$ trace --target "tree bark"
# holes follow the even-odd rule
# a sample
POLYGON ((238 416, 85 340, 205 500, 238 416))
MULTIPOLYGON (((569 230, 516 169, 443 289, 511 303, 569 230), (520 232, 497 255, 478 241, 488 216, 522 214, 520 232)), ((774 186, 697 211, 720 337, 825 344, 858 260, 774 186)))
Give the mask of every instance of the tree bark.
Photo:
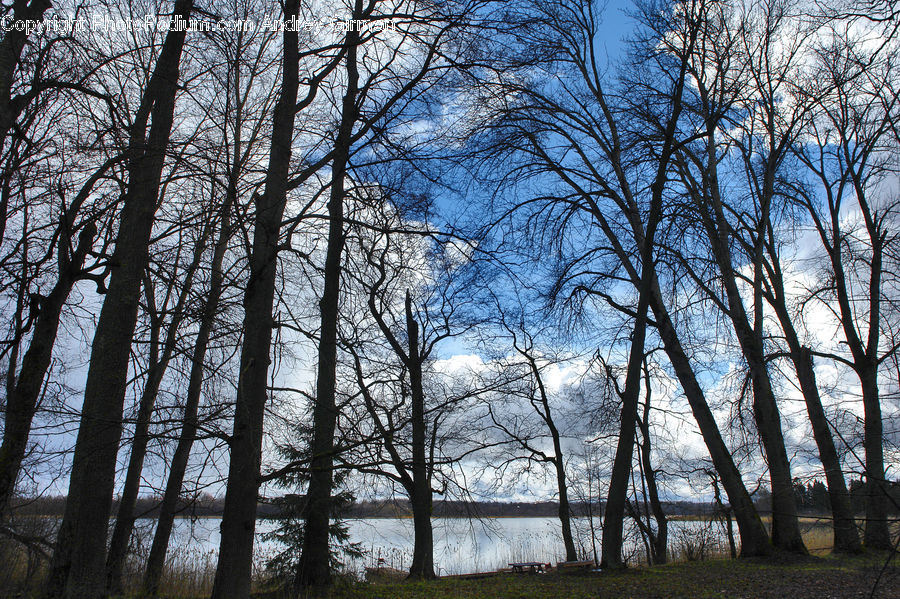
POLYGON ((647 324, 646 316, 649 292, 646 288, 650 279, 643 279, 638 308, 632 335, 632 341, 627 369, 625 388, 621 395, 622 403, 618 441, 609 486, 604 514, 601 548, 601 568, 617 569, 625 566, 622 555, 624 519, 629 475, 631 473, 638 402, 641 380, 641 368, 644 358, 644 346, 647 324))
MULTIPOLYGON (((262 436, 271 348, 278 245, 287 196, 287 179, 290 165, 299 81, 299 41, 297 32, 285 27, 283 35, 282 88, 273 116, 272 139, 264 192, 257 200, 252 254, 250 260, 250 278, 244 296, 244 332, 233 431, 230 441, 230 461, 221 531, 219 556, 212 594, 212 599, 247 598, 250 594, 252 557, 261 461, 262 436)), ((291 0, 284 3, 284 19, 288 20, 299 15, 299 0, 291 0)))
MULTIPOLYGON (((753 413, 766 455, 772 489, 772 541, 776 548, 803 554, 807 553, 800 531, 796 507, 793 496, 793 481, 781 426, 779 410, 776 403, 766 362, 762 334, 761 271, 761 238, 755 239, 754 272, 754 300, 755 320, 751 323, 738 287, 730 246, 732 235, 719 192, 716 149, 716 121, 711 119, 707 125, 707 169, 704 176, 705 188, 693 190, 694 199, 724 286, 727 302, 726 316, 730 319, 749 370, 753 393, 753 413)), ((764 188, 769 189, 774 175, 767 169, 764 188)), ((763 205, 762 210, 767 213, 767 207, 763 205)))
MULTIPOLYGON (((131 131, 128 153, 128 185, 119 222, 119 233, 111 262, 110 282, 95 331, 78 435, 76 442, 65 514, 58 536, 47 587, 47 596, 86 599, 105 595, 106 534, 114 487, 116 459, 122 427, 122 419, 129 355, 137 314, 141 282, 148 260, 149 242, 157 205, 159 187, 173 120, 178 77, 185 31, 168 32, 131 131), (147 134, 148 118, 151 123, 147 134)), ((192 8, 192 0, 175 0, 174 14, 187 20, 192 8)))
POLYGON ((662 196, 666 172, 671 154, 674 137, 674 128, 680 108, 681 84, 679 84, 675 110, 672 120, 668 123, 666 139, 658 165, 656 178, 651 188, 650 207, 646 224, 642 227, 638 210, 634 207, 629 215, 640 255, 641 268, 639 278, 634 282, 638 291, 638 302, 631 340, 624 392, 620 393, 623 405, 620 415, 620 429, 604 514, 601 554, 601 568, 623 568, 625 564, 622 558, 624 515, 627 499, 628 480, 632 467, 637 411, 648 322, 647 315, 656 274, 653 249, 656 232, 662 216, 662 196))
POLYGON ((414 521, 414 549, 409 578, 435 579, 433 560, 433 534, 431 521, 432 505, 431 479, 426 454, 426 438, 425 397, 423 385, 422 362, 419 352, 419 327, 413 313, 411 296, 407 289, 405 301, 405 309, 408 344, 407 365, 410 379, 411 397, 412 457, 413 490, 411 497, 414 521))
MULTIPOLYGON (((797 341, 797 348, 791 347, 791 354, 804 398, 814 437, 825 473, 833 520, 834 538, 834 552, 843 553, 858 553, 861 549, 859 536, 856 526, 849 495, 837 451, 821 401, 815 377, 812 355, 808 347, 800 347, 797 341)), ((792 341, 789 335, 788 342, 792 341)))
MULTIPOLYGON (((315 405, 313 411, 313 438, 311 446, 310 477, 304 516, 305 524, 302 550, 296 583, 301 587, 329 585, 331 581, 329 534, 333 480, 333 462, 334 436, 337 414, 335 400, 337 349, 337 332, 342 255, 345 242, 343 215, 346 173, 351 149, 353 129, 358 117, 357 101, 359 78, 357 63, 357 47, 359 43, 359 32, 354 30, 347 33, 345 44, 347 81, 342 103, 341 120, 335 144, 328 209, 329 217, 329 228, 324 271, 324 287, 320 302, 320 332, 315 405)), ((362 14, 361 1, 357 0, 353 17, 362 14)))
POLYGON ((568 497, 568 488, 565 472, 565 467, 561 451, 561 446, 555 447, 559 444, 558 439, 554 439, 555 451, 555 456, 554 465, 556 472, 559 505, 558 510, 558 515, 560 520, 565 552, 567 561, 576 561, 578 557, 571 525, 571 509, 568 497))
POLYGON ((864 543, 867 548, 882 550, 893 550, 888 523, 888 497, 885 485, 885 473, 883 453, 883 427, 877 381, 877 365, 866 365, 869 368, 861 368, 859 374, 862 385, 865 423, 864 424, 865 463, 866 482, 865 487, 865 505, 866 515, 864 537, 864 543))
POLYGON ((139 495, 142 468, 149 440, 149 430, 150 420, 158 393, 165 367, 158 361, 154 361, 148 371, 146 384, 140 400, 134 436, 124 483, 106 561, 107 590, 110 595, 118 595, 122 593, 122 578, 130 539, 136 518, 134 510, 139 495))
POLYGON ((831 430, 821 400, 815 376, 812 354, 809 348, 802 346, 787 307, 782 274, 774 246, 770 246, 768 251, 771 257, 770 279, 772 290, 768 295, 768 300, 780 322, 805 403, 814 438, 825 474, 833 519, 834 539, 834 551, 841 553, 855 553, 861 550, 859 535, 857 531, 848 491, 831 430))

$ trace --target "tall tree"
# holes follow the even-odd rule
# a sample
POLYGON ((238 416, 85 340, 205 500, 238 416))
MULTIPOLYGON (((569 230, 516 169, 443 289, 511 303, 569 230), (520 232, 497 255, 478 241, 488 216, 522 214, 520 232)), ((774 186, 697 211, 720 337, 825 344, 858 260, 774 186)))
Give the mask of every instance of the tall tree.
MULTIPOLYGON (((553 48, 547 64, 566 77, 567 88, 544 89, 515 81, 498 84, 497 115, 488 143, 493 156, 512 157, 514 173, 508 178, 537 178, 559 184, 559 191, 523 201, 512 213, 532 211, 526 226, 534 231, 537 222, 544 223, 545 238, 556 241, 556 249, 577 252, 557 267, 557 293, 597 299, 636 319, 635 310, 616 298, 608 288, 612 281, 627 281, 634 290, 645 288, 653 326, 660 338, 733 506, 741 530, 743 555, 767 554, 773 548, 716 422, 687 351, 673 320, 673 310, 662 293, 662 284, 671 273, 656 268, 652 255, 643 216, 666 195, 672 151, 697 132, 682 132, 679 115, 691 52, 706 24, 701 17, 710 5, 700 1, 659 10, 655 5, 641 6, 641 31, 622 93, 607 85, 596 49, 599 16, 593 3, 560 1, 534 9, 541 16, 516 29, 516 38, 529 44, 524 56, 532 59, 537 47, 553 48), (564 244, 569 232, 577 236, 578 242, 564 244)), ((641 360, 637 360, 634 365, 639 376, 641 360)), ((635 412, 631 409, 629 419, 633 427, 635 412)))
MULTIPOLYGON (((107 529, 114 484, 116 459, 122 427, 123 407, 130 349, 137 315, 141 283, 148 259, 150 236, 158 203, 158 193, 173 121, 180 66, 185 37, 184 28, 172 28, 166 36, 131 127, 127 155, 128 181, 119 222, 119 232, 111 262, 109 285, 98 320, 93 342, 80 423, 72 465, 66 511, 59 531, 46 591, 49 597, 102 597, 105 591, 106 537, 101 533, 107 529)), ((193 0, 175 0, 173 15, 187 21, 193 8, 193 0)))
MULTIPOLYGON (((266 78, 273 62, 266 60, 274 35, 255 32, 238 31, 222 36, 218 51, 222 56, 222 63, 210 73, 224 96, 216 113, 218 124, 213 143, 221 146, 213 151, 208 167, 212 175, 213 195, 223 194, 217 237, 209 264, 209 281, 205 296, 201 301, 196 334, 190 356, 190 368, 178 440, 172 456, 143 582, 143 591, 151 596, 158 592, 180 497, 184 484, 192 449, 197 438, 201 422, 199 416, 205 378, 211 369, 207 361, 207 353, 222 325, 221 321, 228 285, 233 284, 226 275, 226 260, 231 242, 237 231, 240 197, 255 183, 250 174, 260 146, 264 141, 264 123, 268 118, 268 109, 275 97, 266 78), (253 55, 256 60, 248 61, 247 55, 253 55)), ((242 4, 235 15, 239 18, 252 19, 254 4, 242 4)))
MULTIPOLYGON (((332 161, 328 205, 328 232, 324 270, 324 286, 319 304, 320 320, 315 401, 313 412, 313 437, 310 448, 310 476, 304 516, 305 523, 302 552, 298 572, 298 582, 301 586, 324 585, 331 583, 331 569, 329 543, 331 510, 330 503, 333 481, 333 452, 337 410, 335 399, 337 354, 337 333, 342 257, 345 241, 344 223, 345 181, 353 140, 353 133, 359 114, 358 100, 360 75, 358 63, 360 32, 352 30, 347 33, 344 43, 345 58, 344 63, 346 79, 332 161)), ((375 4, 371 3, 364 11, 363 0, 355 0, 350 20, 358 21, 370 14, 375 4)))
MULTIPOLYGON (((818 48, 816 70, 806 90, 816 106, 805 133, 811 137, 812 143, 797 146, 797 155, 818 183, 818 189, 800 188, 796 201, 807 210, 829 264, 826 281, 812 295, 828 303, 835 315, 850 356, 834 351, 820 352, 853 370, 859 379, 864 415, 865 476, 866 480, 864 545, 876 549, 888 549, 893 547, 887 518, 888 498, 885 476, 883 419, 879 387, 879 369, 898 350, 896 345, 882 349, 885 286, 895 271, 892 261, 897 243, 896 228, 897 203, 894 197, 880 195, 879 184, 887 177, 896 177, 897 124, 900 111, 897 94, 897 69, 894 57, 881 46, 869 52, 870 41, 838 26, 828 30, 831 42, 818 48), (846 218, 851 211, 856 217, 846 218)), ((886 40, 887 48, 895 47, 896 41, 886 40)))
POLYGON ((335 399, 337 358, 337 330, 341 297, 342 259, 346 240, 345 219, 347 178, 354 166, 351 159, 364 148, 372 148, 374 155, 369 163, 382 163, 396 158, 384 158, 378 146, 396 149, 395 131, 409 125, 404 117, 420 109, 419 103, 427 90, 435 89, 443 80, 466 64, 463 54, 470 51, 464 37, 458 35, 463 25, 477 15, 483 0, 468 0, 435 4, 416 0, 402 0, 392 7, 369 1, 356 0, 350 12, 352 22, 393 20, 396 33, 387 51, 376 43, 379 27, 351 27, 344 39, 344 69, 338 126, 328 157, 331 167, 327 201, 328 231, 319 308, 318 357, 309 470, 310 476, 306 499, 305 528, 298 580, 301 586, 329 585, 331 578, 328 539, 329 533, 330 495, 333 484, 334 437, 338 415, 335 399), (411 60, 398 60, 405 54, 411 60))
MULTIPOLYGON (((39 408, 39 399, 51 367, 53 349, 68 298, 79 279, 98 278, 95 270, 102 261, 92 260, 94 237, 107 237, 102 223, 104 183, 122 157, 68 141, 72 126, 87 128, 84 104, 95 101, 90 109, 97 114, 97 139, 112 140, 115 134, 107 129, 111 115, 96 104, 110 99, 87 84, 93 65, 88 65, 76 41, 64 35, 27 36, 12 26, 0 42, 0 238, 4 243, 0 266, 4 273, 0 289, 17 294, 15 311, 9 315, 11 333, 0 355, 7 359, 5 424, 0 452, 0 519, 4 519, 28 446, 32 424, 39 408)), ((50 2, 17 2, 2 9, 4 18, 14 21, 40 20, 50 2)))
POLYGON ((750 220, 731 227, 734 238, 754 264, 753 290, 757 324, 762 321, 760 303, 765 300, 776 314, 804 400, 821 462, 825 471, 833 517, 834 550, 840 552, 857 552, 861 547, 838 454, 817 386, 810 350, 802 344, 789 308, 782 264, 782 231, 791 226, 795 211, 789 209, 790 173, 796 172, 796 163, 791 161, 790 150, 802 133, 804 123, 814 103, 800 97, 790 86, 803 82, 801 66, 815 32, 792 18, 790 6, 763 5, 757 17, 748 14, 740 33, 740 44, 747 57, 745 61, 748 82, 740 107, 748 117, 734 132, 733 139, 741 154, 754 211, 750 220))
MULTIPOLYGON (((272 116, 272 136, 264 192, 255 197, 256 209, 249 281, 244 294, 244 337, 241 354, 234 427, 229 443, 230 459, 221 534, 219 557, 212 595, 213 599, 232 597, 244 598, 250 596, 251 566, 262 451, 263 419, 266 403, 273 324, 273 312, 278 252, 286 203, 299 85, 299 36, 295 28, 285 28, 283 33, 282 68, 279 97, 272 116)), ((300 0, 288 0, 283 7, 285 21, 298 18, 300 0)), ((318 81, 311 88, 310 94, 314 97, 318 81)))
MULTIPOLYGON (((792 477, 772 381, 769 373, 764 340, 762 238, 757 227, 751 241, 748 260, 754 270, 749 282, 753 291, 750 309, 745 306, 738 272, 741 258, 723 192, 719 166, 723 159, 719 132, 734 107, 735 94, 746 93, 740 88, 749 83, 733 73, 745 69, 757 73, 757 80, 764 75, 757 67, 771 64, 775 58, 772 54, 782 15, 767 13, 759 18, 766 24, 757 35, 749 33, 743 39, 762 37, 762 41, 746 49, 748 68, 740 63, 739 47, 730 30, 729 10, 711 8, 698 12, 695 18, 704 23, 705 38, 690 55, 690 71, 696 86, 696 109, 699 127, 705 127, 703 138, 695 143, 683 145, 677 170, 695 208, 690 217, 699 220, 713 261, 717 266, 717 280, 724 289, 724 300, 699 276, 693 277, 731 323, 749 372, 753 395, 753 412, 768 464, 772 489, 773 524, 772 537, 776 548, 805 553, 792 491, 792 477)), ((792 136, 775 139, 776 113, 771 111, 759 117, 765 119, 770 132, 769 141, 779 143, 762 151, 765 172, 760 179, 759 210, 763 218, 770 212, 774 198, 775 174, 792 136)), ((769 88, 771 96, 779 91, 769 88)), ((768 105, 775 110, 774 99, 768 105)), ((753 14, 744 17, 751 21, 753 14)))
MULTIPOLYGON (((76 227, 74 218, 103 172, 99 170, 85 185, 79 194, 61 215, 57 235, 57 255, 58 277, 51 291, 45 297, 39 294, 32 296, 37 305, 30 341, 17 374, 10 373, 6 380, 12 384, 7 387, 3 440, 0 446, 0 518, 4 520, 26 452, 30 431, 38 406, 38 402, 51 361, 52 352, 65 303, 76 282, 87 276, 86 261, 97 233, 97 223, 90 219, 76 227), (74 235, 78 231, 78 243, 73 247, 74 235)), ((14 360, 10 359, 10 368, 14 370, 14 360)))

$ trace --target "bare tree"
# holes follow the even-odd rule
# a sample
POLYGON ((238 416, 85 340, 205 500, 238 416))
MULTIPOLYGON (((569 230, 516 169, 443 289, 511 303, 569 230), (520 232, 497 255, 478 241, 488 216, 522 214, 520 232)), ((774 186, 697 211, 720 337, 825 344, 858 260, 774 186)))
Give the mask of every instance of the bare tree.
POLYGON ((523 328, 509 325, 498 304, 498 309, 501 313, 501 325, 509 336, 516 360, 502 366, 507 372, 500 375, 502 385, 497 397, 490 395, 486 397, 484 405, 493 427, 500 432, 513 453, 511 460, 524 459, 529 462, 551 466, 556 482, 558 510, 566 561, 576 561, 578 556, 571 524, 572 514, 569 497, 570 490, 566 470, 568 456, 563 447, 564 438, 573 434, 569 427, 564 425, 545 382, 545 369, 556 362, 552 357, 537 349, 533 335, 523 328), (541 447, 546 440, 551 445, 549 450, 541 447), (520 411, 523 406, 528 411, 524 414, 520 411))
MULTIPOLYGON (((643 26, 632 69, 627 72, 627 93, 618 93, 607 85, 595 46, 599 17, 592 2, 557 2, 542 6, 532 29, 521 27, 516 37, 554 49, 552 65, 566 75, 567 88, 550 93, 514 82, 502 86, 504 99, 497 99, 498 117, 488 141, 495 156, 514 157, 512 178, 547 177, 559 184, 558 190, 521 203, 518 212, 531 211, 525 225, 534 231, 543 222, 544 240, 555 239, 557 248, 580 248, 575 255, 558 266, 558 290, 568 290, 572 297, 598 298, 638 320, 641 312, 616 299, 605 287, 604 281, 625 281, 643 296, 652 315, 650 323, 659 335, 733 506, 741 529, 743 555, 757 555, 771 553, 771 544, 722 436, 673 319, 673 310, 663 295, 662 284, 670 273, 655 267, 652 228, 667 230, 668 223, 645 221, 645 214, 662 213, 673 152, 698 133, 683 131, 680 114, 690 60, 707 24, 705 14, 712 9, 705 1, 659 11, 647 5, 640 14, 643 26), (568 230, 579 237, 579 245, 562 245, 568 230)), ((623 445, 619 479, 627 480, 633 441, 623 445)), ((634 363, 630 394, 639 391, 641 358, 634 363)), ((604 552, 603 559, 617 566, 622 560, 604 552)), ((627 422, 633 427, 636 410, 629 408, 627 422)), ((608 531, 610 544, 616 546, 617 533, 608 531)))
MULTIPOLYGON (((48 35, 27 40, 23 31, 10 30, 0 43, 0 148, 3 162, 0 171, 0 237, 4 242, 0 265, 4 273, 0 289, 15 296, 9 339, 4 340, 2 355, 7 358, 5 423, 0 451, 0 519, 4 519, 29 442, 29 436, 51 365, 53 349, 69 295, 79 280, 92 278, 103 284, 96 270, 103 267, 102 260, 93 260, 96 237, 106 237, 103 222, 106 201, 101 198, 105 182, 121 158, 70 140, 71 128, 77 124, 88 129, 84 103, 94 101, 92 108, 98 115, 97 142, 114 137, 102 130, 115 115, 100 103, 109 98, 86 84, 90 72, 78 43, 69 37, 48 35)), ((3 17, 15 20, 40 19, 50 2, 16 2, 3 17)))
POLYGON ((797 155, 819 183, 818 193, 808 188, 800 189, 796 200, 807 210, 830 266, 822 285, 812 291, 812 297, 824 302, 836 317, 850 356, 833 351, 817 352, 851 368, 859 378, 864 412, 864 429, 866 496, 865 546, 884 550, 893 547, 887 520, 882 411, 878 382, 880 366, 897 350, 896 345, 882 349, 882 310, 886 279, 893 278, 893 268, 885 261, 896 245, 897 201, 889 194, 882 194, 878 185, 887 178, 897 177, 896 153, 898 108, 895 60, 888 55, 867 54, 862 41, 840 29, 831 31, 831 43, 819 48, 814 81, 809 81, 811 101, 816 104, 806 132, 813 143, 798 145, 797 155), (846 221, 847 210, 855 212, 859 218, 846 221))
POLYGON ((310 480, 306 498, 305 528, 298 580, 301 586, 329 585, 331 579, 329 551, 328 546, 331 490, 333 483, 334 436, 338 413, 335 399, 337 358, 337 340, 343 255, 346 238, 345 225, 345 187, 353 156, 374 139, 390 142, 390 127, 425 91, 438 85, 448 74, 458 69, 454 53, 466 47, 453 39, 455 34, 483 2, 477 0, 436 5, 404 0, 389 8, 356 0, 350 14, 352 22, 395 18, 399 20, 397 45, 385 54, 370 53, 366 43, 374 37, 375 31, 348 31, 344 41, 345 80, 340 108, 340 120, 329 159, 331 166, 327 208, 329 225, 323 274, 323 290, 319 301, 320 317, 315 403, 313 409, 313 436, 310 449, 310 480), (407 51, 414 60, 402 64, 394 60, 407 51))
MULTIPOLYGON (((151 421, 168 367, 179 347, 195 277, 200 267, 219 216, 200 213, 201 223, 191 248, 190 232, 185 230, 177 237, 178 249, 173 260, 175 269, 158 280, 148 272, 143 285, 145 308, 149 322, 148 360, 144 388, 141 392, 127 469, 106 561, 108 592, 113 595, 122 593, 122 579, 129 543, 137 516, 135 510, 141 483, 141 478, 151 434, 150 429, 151 421), (184 267, 184 273, 178 271, 181 248, 191 249, 191 257, 184 267), (168 306, 171 297, 175 302, 168 306)), ((180 213, 186 225, 191 224, 187 214, 180 213)), ((218 210, 220 206, 211 206, 211 210, 218 210)))
MULTIPOLYGON (((272 134, 269 161, 263 194, 255 197, 256 210, 252 253, 250 257, 250 276, 244 296, 244 333, 233 432, 229 443, 231 455, 222 524, 220 549, 212 597, 221 599, 227 597, 250 597, 251 565, 261 461, 263 424, 272 336, 272 322, 277 260, 282 221, 287 199, 287 184, 290 167, 299 85, 299 37, 297 31, 285 28, 283 35, 282 68, 279 97, 272 118, 272 134)), ((299 0, 292 0, 283 6, 285 21, 299 16, 299 0)), ((320 78, 311 84, 309 96, 315 96, 320 78)))
MULTIPOLYGON (((628 512, 637 524, 646 543, 648 564, 665 564, 668 560, 668 520, 662 506, 659 491, 657 471, 653 466, 652 457, 652 441, 650 432, 652 387, 653 383, 649 361, 645 355, 643 363, 644 400, 640 413, 636 418, 641 437, 640 441, 636 440, 639 457, 638 467, 641 489, 640 502, 627 503, 628 512), (655 529, 651 523, 651 512, 656 525, 655 529)), ((638 491, 632 470, 632 485, 637 496, 638 491)))
MULTIPOLYGON (((108 288, 95 331, 78 435, 73 459, 66 512, 59 532, 46 593, 50 597, 98 597, 104 594, 106 538, 97 531, 106 531, 112 498, 116 458, 121 430, 129 352, 137 314, 141 283, 147 263, 150 237, 156 211, 160 182, 173 121, 179 69, 186 31, 168 31, 131 127, 127 154, 128 178, 108 288)), ((176 0, 173 14, 188 20, 193 6, 192 0, 176 0)))
MULTIPOLYGON (((219 319, 228 280, 225 271, 225 262, 231 241, 235 234, 239 200, 250 182, 245 181, 263 137, 263 123, 273 96, 269 91, 258 95, 253 91, 266 84, 265 76, 271 63, 265 59, 272 36, 239 31, 222 41, 223 64, 221 70, 214 71, 216 80, 225 91, 221 117, 221 130, 216 138, 222 142, 222 158, 216 152, 210 168, 216 171, 213 184, 224 196, 218 221, 218 232, 209 265, 210 270, 208 287, 200 309, 197 333, 190 356, 190 370, 180 430, 166 482, 156 529, 148 558, 143 584, 144 593, 157 594, 178 504, 184 483, 191 451, 199 432, 200 422, 198 417, 203 391, 203 383, 209 371, 206 359, 213 333, 221 326, 219 319), (252 53, 258 58, 252 62, 243 59, 252 53)), ((252 6, 242 5, 241 18, 249 18, 252 6)))
MULTIPOLYGON (((687 270, 731 323, 748 368, 753 394, 753 414, 769 468, 773 497, 773 543, 777 548, 805 553, 793 497, 792 477, 772 381, 769 373, 764 338, 763 289, 763 234, 775 197, 775 176, 793 138, 792 132, 776 130, 780 125, 775 96, 780 91, 772 86, 792 68, 791 60, 773 67, 776 40, 780 39, 784 12, 765 12, 759 16, 762 30, 756 32, 754 14, 744 15, 746 32, 742 36, 731 32, 730 14, 725 10, 697 15, 708 23, 707 37, 691 57, 690 71, 696 86, 696 118, 705 135, 695 143, 682 146, 678 171, 695 209, 690 216, 700 221, 713 260, 717 267, 717 283, 723 287, 724 298, 688 265, 687 270), (757 221, 748 225, 751 229, 746 249, 741 247, 728 216, 738 210, 727 204, 721 185, 720 164, 723 160, 719 134, 734 109, 739 94, 747 93, 744 87, 763 78, 770 84, 756 85, 768 110, 759 115, 751 113, 750 119, 763 119, 767 134, 760 143, 765 148, 748 150, 747 162, 763 161, 764 166, 756 181, 757 221), (753 291, 751 307, 745 307, 738 268, 743 259, 739 249, 744 249, 754 273, 747 282, 753 291), (748 71, 749 83, 741 76, 748 71)), ((797 34, 786 52, 790 57, 803 47, 804 37, 797 34)), ((796 118, 789 126, 800 122, 796 118)))

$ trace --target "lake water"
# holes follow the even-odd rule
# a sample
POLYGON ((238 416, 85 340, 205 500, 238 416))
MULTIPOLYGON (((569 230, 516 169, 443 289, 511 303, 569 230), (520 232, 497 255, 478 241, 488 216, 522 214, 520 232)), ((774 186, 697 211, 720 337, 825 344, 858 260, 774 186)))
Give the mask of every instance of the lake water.
MULTIPOLYGON (((536 561, 555 563, 565 558, 558 518, 534 517, 530 518, 492 518, 477 520, 462 518, 437 518, 433 520, 435 572, 440 575, 492 571, 515 561, 536 561)), ((348 569, 358 572, 383 560, 384 565, 403 570, 410 566, 413 544, 413 523, 411 519, 385 519, 347 519, 351 542, 360 543, 365 552, 365 557, 348 564, 348 569)), ((214 563, 219 543, 219 519, 215 518, 177 519, 170 548, 176 561, 183 563, 214 563)), ((674 521, 669 523, 670 547, 677 552, 679 543, 702 538, 710 550, 722 551, 726 546, 720 523, 674 521)), ((573 524, 578 551, 588 559, 594 557, 588 518, 575 518, 573 524)), ((262 568, 266 560, 279 549, 275 542, 261 540, 258 533, 254 557, 255 568, 262 568)), ((149 519, 138 522, 136 539, 139 545, 149 546, 155 522, 149 519)), ((639 539, 632 535, 626 542, 625 552, 632 562, 643 559, 643 547, 639 539)), ((270 520, 259 520, 256 533, 271 531, 278 524, 270 520)), ((595 518, 596 544, 599 552, 600 521, 595 518)))

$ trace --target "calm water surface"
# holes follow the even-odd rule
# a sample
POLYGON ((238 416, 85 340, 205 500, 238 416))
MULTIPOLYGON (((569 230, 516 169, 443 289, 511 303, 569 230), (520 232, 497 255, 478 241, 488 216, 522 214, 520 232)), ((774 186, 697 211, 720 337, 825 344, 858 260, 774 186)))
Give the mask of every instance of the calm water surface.
MULTIPOLYGON (((558 518, 532 517, 528 518, 493 518, 478 520, 463 518, 434 518, 434 560, 436 573, 443 575, 496 570, 514 561, 538 561, 555 563, 565 558, 558 518)), ((413 519, 386 519, 347 519, 351 542, 360 543, 366 554, 364 558, 347 565, 350 569, 358 572, 383 560, 384 564, 401 570, 407 568, 411 562, 413 543, 413 519)), ((186 562, 214 561, 219 546, 219 518, 203 518, 198 520, 180 519, 176 521, 170 546, 177 557, 186 562)), ((572 521, 579 553, 589 557, 593 555, 588 519, 576 518, 572 521)), ((276 543, 261 540, 258 533, 254 558, 256 567, 261 568, 267 559, 281 548, 276 543)), ((704 526, 705 522, 670 522, 670 543, 676 543, 681 532, 704 526)), ((148 519, 139 523, 138 543, 149 545, 155 523, 148 519)), ((256 533, 271 531, 278 524, 270 520, 259 520, 256 533)), ((640 553, 642 549, 638 539, 633 539, 626 545, 626 553, 640 553)), ((598 551, 599 547, 600 521, 595 519, 598 551)), ((723 540, 719 532, 715 529, 716 543, 723 540)))

